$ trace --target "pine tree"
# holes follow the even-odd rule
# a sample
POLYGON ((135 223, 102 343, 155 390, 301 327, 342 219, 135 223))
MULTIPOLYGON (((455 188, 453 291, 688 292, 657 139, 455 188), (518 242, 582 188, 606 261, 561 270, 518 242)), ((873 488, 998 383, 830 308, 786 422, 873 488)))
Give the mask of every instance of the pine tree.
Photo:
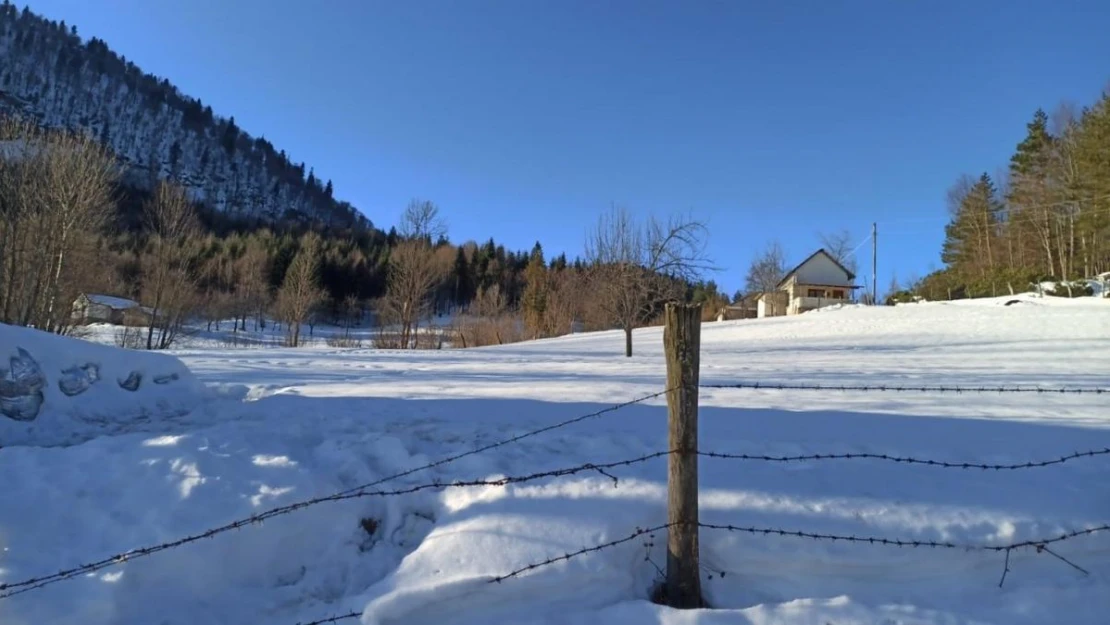
POLYGON ((525 288, 521 300, 525 323, 532 337, 538 339, 547 333, 546 313, 550 288, 547 271, 541 244, 537 242, 533 249, 525 271, 525 288))
POLYGON ((999 214, 1002 207, 997 199, 997 191, 989 175, 984 173, 974 183, 957 191, 955 213, 951 221, 946 227, 946 238, 943 245, 942 261, 963 275, 985 277, 995 268, 995 257, 999 228, 999 214))
POLYGON ((471 271, 471 266, 462 247, 457 247, 456 254, 451 279, 453 283, 454 291, 454 303, 458 306, 464 306, 472 300, 474 296, 474 281, 471 271))
POLYGON ((1048 131, 1048 116, 1042 109, 1038 109, 1027 127, 1027 136, 1018 145, 1010 161, 1010 189, 1006 199, 1011 210, 1010 220, 1011 226, 1007 231, 1007 250, 1012 266, 1030 267, 1037 256, 1043 258, 1042 265, 1049 275, 1055 273, 1057 266, 1054 241, 1054 201, 1059 197, 1054 191, 1052 171, 1054 140, 1048 131), (1029 243, 1034 241, 1039 243, 1031 249, 1029 243))

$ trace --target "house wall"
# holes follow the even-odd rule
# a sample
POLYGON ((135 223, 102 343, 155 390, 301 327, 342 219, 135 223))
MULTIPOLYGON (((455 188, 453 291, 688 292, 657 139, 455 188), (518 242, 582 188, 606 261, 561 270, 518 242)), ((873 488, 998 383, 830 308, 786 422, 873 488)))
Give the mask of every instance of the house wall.
POLYGON ((766 293, 760 297, 757 306, 757 314, 758 318, 780 316, 787 314, 788 302, 789 293, 785 291, 776 291, 778 292, 766 293))
POLYGON ((851 295, 849 290, 845 289, 844 297, 840 298, 830 296, 810 297, 808 294, 810 288, 818 289, 828 292, 832 292, 833 288, 822 286, 797 284, 795 288, 796 295, 791 295, 788 314, 799 314, 827 306, 851 302, 851 295))
POLYGON ((844 272, 830 259, 823 254, 819 254, 800 267, 796 273, 796 282, 802 284, 813 284, 843 286, 852 286, 852 282, 844 272))
MULTIPOLYGON (((796 276, 792 276, 782 287, 782 292, 788 299, 785 312, 781 314, 795 315, 828 305, 851 302, 852 290, 846 285, 843 289, 843 298, 836 298, 832 296, 834 291, 839 289, 836 284, 831 285, 824 283, 803 283, 796 276), (825 295, 818 297, 810 297, 809 293, 811 289, 821 290, 825 295)), ((839 282, 844 283, 843 276, 839 282)))
POLYGON ((118 325, 123 324, 126 317, 131 316, 128 311, 113 308, 104 304, 97 303, 81 298, 74 303, 71 315, 72 320, 84 323, 108 323, 118 325))

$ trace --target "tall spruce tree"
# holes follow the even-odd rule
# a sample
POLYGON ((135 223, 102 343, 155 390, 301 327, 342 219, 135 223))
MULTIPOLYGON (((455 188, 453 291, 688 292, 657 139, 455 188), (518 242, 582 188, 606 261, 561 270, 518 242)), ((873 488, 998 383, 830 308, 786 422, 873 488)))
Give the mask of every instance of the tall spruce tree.
POLYGON ((955 213, 946 228, 946 238, 943 245, 942 261, 962 274, 969 276, 984 277, 995 268, 995 256, 997 252, 1001 205, 997 198, 997 191, 990 176, 984 172, 969 188, 957 190, 955 213))
POLYGON ((451 279, 453 286, 453 290, 454 304, 458 306, 464 306, 472 300, 474 296, 474 280, 471 269, 471 265, 468 261, 464 248, 460 246, 457 249, 451 279))
POLYGON ((524 315, 525 324, 533 338, 540 338, 547 333, 546 313, 550 288, 548 278, 548 274, 541 245, 538 241, 533 249, 525 271, 525 286, 521 303, 524 315))

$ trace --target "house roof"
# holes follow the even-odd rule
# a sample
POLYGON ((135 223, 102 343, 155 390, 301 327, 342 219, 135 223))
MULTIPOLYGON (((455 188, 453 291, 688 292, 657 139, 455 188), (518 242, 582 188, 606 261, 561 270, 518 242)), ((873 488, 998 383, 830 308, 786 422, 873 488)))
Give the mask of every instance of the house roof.
POLYGON ((824 248, 820 248, 789 271, 784 276, 776 286, 777 289, 782 286, 792 276, 800 270, 807 263, 819 255, 823 255, 835 264, 839 269, 845 273, 849 280, 854 280, 856 275, 841 264, 837 259, 827 252, 824 248))
POLYGON ((113 296, 98 294, 85 294, 85 296, 90 302, 108 307, 113 309, 122 310, 138 307, 139 303, 135 301, 128 299, 113 296))

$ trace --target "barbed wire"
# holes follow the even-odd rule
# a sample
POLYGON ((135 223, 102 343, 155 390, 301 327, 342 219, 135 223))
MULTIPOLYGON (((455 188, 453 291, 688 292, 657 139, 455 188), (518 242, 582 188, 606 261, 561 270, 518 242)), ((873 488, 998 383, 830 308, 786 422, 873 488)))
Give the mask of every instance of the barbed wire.
MULTIPOLYGON (((227 531, 252 525, 317 504, 366 497, 387 497, 408 495, 430 490, 471 487, 498 487, 590 472, 596 472, 612 480, 616 487, 620 482, 609 470, 643 463, 671 455, 675 450, 647 453, 634 458, 604 463, 587 463, 556 469, 494 479, 435 481, 393 490, 346 491, 280 507, 187 537, 114 555, 96 562, 84 564, 48 575, 0 585, 0 600, 94 572, 141 557, 182 546, 227 531)), ((907 464, 970 470, 1016 470, 1058 465, 1078 459, 1110 455, 1110 448, 1073 453, 1047 460, 1003 464, 999 463, 958 462, 874 453, 824 453, 797 455, 742 454, 707 451, 697 451, 699 456, 717 459, 782 463, 817 461, 868 459, 907 464)))
POLYGON ((1078 459, 1110 455, 1110 448, 1072 453, 1048 460, 998 464, 971 462, 957 462, 873 453, 832 453, 800 455, 783 455, 779 456, 758 454, 740 454, 717 452, 698 451, 698 456, 720 459, 781 463, 815 461, 870 459, 897 463, 957 469, 1003 470, 1012 470, 1038 468, 1062 464, 1078 459))
POLYGON ((1002 545, 988 545, 942 541, 907 539, 893 539, 878 537, 817 533, 762 527, 740 526, 721 524, 699 523, 699 528, 752 534, 757 535, 811 539, 820 541, 839 542, 906 548, 931 548, 991 552, 1005 552, 1028 548, 1041 548, 1057 543, 1110 530, 1110 524, 1105 524, 1080 530, 1076 530, 1053 537, 1021 541, 1002 545))
POLYGON ((395 490, 350 492, 340 493, 270 510, 220 527, 172 541, 114 555, 96 562, 84 564, 48 575, 0 585, 0 600, 47 586, 75 577, 89 574, 130 560, 175 548, 228 531, 254 524, 316 504, 366 497, 384 497, 408 495, 427 490, 464 487, 493 486, 497 487, 530 482, 542 479, 568 476, 588 472, 597 472, 613 481, 615 487, 619 484, 618 478, 610 473, 610 469, 638 464, 669 455, 671 451, 662 451, 642 455, 635 458, 605 463, 586 463, 570 467, 487 480, 458 480, 447 482, 436 481, 395 490))
MULTIPOLYGON (((701 529, 740 532, 754 535, 773 536, 902 548, 929 548, 1001 553, 1005 554, 1004 570, 999 585, 1003 585, 1010 570, 1010 556, 1013 551, 1031 548, 1051 555, 1086 575, 1090 572, 1048 548, 1050 545, 1105 531, 1110 531, 1110 524, 1076 530, 1052 537, 1014 542, 1002 545, 990 545, 944 541, 901 539, 841 534, 819 533, 763 527, 744 526, 698 522, 697 526, 701 529)), ((663 524, 647 528, 636 528, 631 534, 593 546, 556 556, 518 568, 508 573, 490 578, 487 583, 500 583, 532 571, 589 554, 607 550, 680 524, 676 522, 663 524)), ((323 625, 361 616, 361 611, 342 615, 296 625, 323 625)))
POLYGON ((348 613, 308 622, 299 622, 295 625, 325 625, 342 621, 361 617, 363 613, 360 611, 353 611, 348 613))
MULTIPOLYGON (((454 455, 365 484, 328 495, 304 500, 281 506, 182 538, 154 545, 133 549, 90 563, 82 564, 48 575, 0 585, 0 600, 62 581, 212 537, 227 532, 258 524, 265 520, 321 504, 368 496, 397 496, 431 489, 455 486, 496 486, 589 471, 598 471, 604 473, 605 469, 646 461, 670 452, 661 452, 618 463, 601 464, 589 463, 570 468, 496 480, 477 480, 465 482, 435 482, 393 491, 370 491, 366 490, 387 482, 440 466, 580 422, 605 415, 665 395, 670 389, 646 395, 596 411, 582 415, 454 455)), ((605 474, 615 481, 615 477, 605 474)))
MULTIPOLYGON (((914 539, 894 539, 881 537, 819 533, 763 527, 740 526, 699 522, 697 527, 704 529, 746 533, 754 535, 771 536, 904 548, 927 548, 1006 553, 1006 563, 1000 586, 1004 583, 1009 567, 1009 556, 1013 551, 1032 548, 1040 552, 1048 553, 1084 574, 1090 574, 1086 570, 1049 549, 1049 545, 1110 530, 1110 523, 1046 538, 1021 541, 1003 545, 990 545, 914 539)), ((531 571, 584 555, 609 549, 634 540, 639 537, 672 527, 681 523, 668 523, 645 529, 638 528, 630 535, 591 547, 585 548, 521 567, 509 573, 489 579, 490 583, 498 583, 531 571)))
POLYGON ((633 533, 627 536, 591 547, 581 549, 574 552, 570 552, 519 568, 509 573, 489 579, 489 583, 499 583, 505 580, 520 576, 526 572, 578 557, 587 554, 602 551, 634 540, 642 536, 673 527, 674 523, 668 523, 645 529, 637 528, 633 533))
POLYGON ((960 386, 928 385, 916 386, 894 385, 831 385, 776 382, 738 382, 717 384, 699 384, 699 388, 716 389, 821 391, 852 392, 904 392, 974 394, 1005 393, 1046 394, 1110 394, 1110 388, 1086 387, 1031 387, 979 386, 960 386))

